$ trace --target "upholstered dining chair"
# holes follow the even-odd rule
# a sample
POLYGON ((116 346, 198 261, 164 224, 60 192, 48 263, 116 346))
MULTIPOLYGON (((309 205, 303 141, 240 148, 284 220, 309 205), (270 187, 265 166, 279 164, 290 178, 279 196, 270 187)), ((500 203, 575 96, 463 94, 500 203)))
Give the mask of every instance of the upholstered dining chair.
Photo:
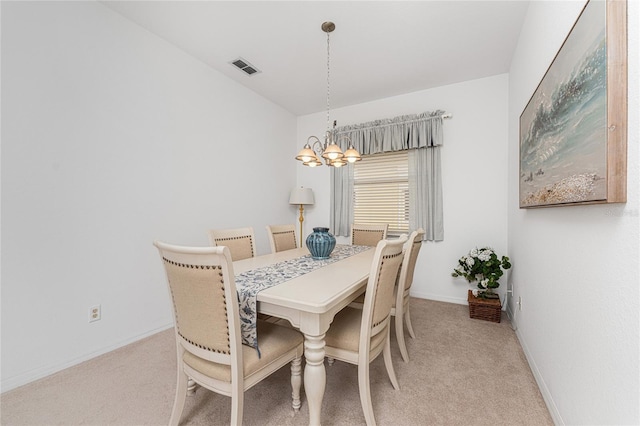
POLYGON ((410 291, 413 279, 417 258, 422 246, 422 241, 425 233, 424 229, 421 228, 411 233, 407 241, 404 246, 404 257, 397 283, 394 296, 395 302, 392 308, 391 313, 394 317, 396 337, 403 360, 408 363, 409 358, 404 336, 404 325, 406 324, 407 329, 411 338, 415 338, 415 334, 412 326, 409 309, 410 291))
POLYGON ((224 229, 217 229, 209 230, 208 234, 211 246, 227 246, 231 253, 232 260, 235 261, 257 256, 256 255, 254 231, 252 227, 245 227, 247 228, 224 229))
POLYGON ((394 288, 403 258, 403 245, 407 238, 404 234, 399 240, 381 240, 376 247, 365 292, 365 301, 363 309, 345 308, 336 315, 325 337, 325 352, 327 357, 357 365, 358 369, 358 382, 361 403, 367 425, 371 426, 376 424, 371 397, 369 371, 369 364, 382 353, 387 373, 394 388, 399 389, 391 358, 389 330, 394 288))
POLYGON ((164 265, 173 308, 177 351, 177 385, 174 403, 169 424, 178 425, 185 404, 188 377, 206 389, 231 397, 231 425, 242 425, 244 392, 287 364, 291 363, 292 404, 295 412, 300 409, 301 357, 303 353, 303 335, 292 329, 258 321, 258 329, 260 357, 255 349, 241 344, 239 307, 230 252, 227 247, 182 247, 157 241, 153 243, 158 249, 164 265))
POLYGON ((387 238, 388 224, 377 225, 351 224, 351 244, 356 245, 375 246, 379 241, 387 238))
MULTIPOLYGON (((402 357, 405 362, 409 361, 408 353, 404 336, 404 325, 406 324, 407 329, 411 338, 415 338, 415 334, 412 326, 409 308, 410 290, 413 280, 414 272, 418 255, 422 246, 422 240, 425 233, 424 229, 421 228, 411 233, 404 245, 404 258, 394 291, 394 303, 391 310, 391 314, 395 319, 395 330, 396 338, 402 357)), ((353 308, 362 309, 364 305, 364 294, 348 305, 353 308)))
POLYGON ((271 247, 272 253, 298 248, 298 244, 297 242, 295 224, 288 224, 286 225, 267 225, 267 230, 271 247))

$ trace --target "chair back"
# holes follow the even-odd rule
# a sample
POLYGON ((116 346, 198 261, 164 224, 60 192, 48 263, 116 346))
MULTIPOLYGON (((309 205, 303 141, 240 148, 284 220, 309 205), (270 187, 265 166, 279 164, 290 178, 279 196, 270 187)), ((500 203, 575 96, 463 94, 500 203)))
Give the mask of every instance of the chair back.
POLYGON ((377 245, 365 293, 365 298, 362 315, 359 349, 359 357, 362 357, 362 362, 366 359, 373 359, 383 350, 384 344, 388 336, 391 312, 394 301, 394 290, 404 255, 403 246, 407 239, 407 235, 402 235, 398 240, 381 240, 377 245))
POLYGON ((417 258, 422 246, 422 241, 425 234, 424 229, 420 228, 413 232, 412 232, 404 246, 405 254, 398 281, 398 294, 402 293, 403 297, 408 295, 410 289, 412 284, 417 258))
POLYGON ((285 225, 267 225, 267 229, 269 237, 272 253, 298 248, 295 225, 293 224, 289 224, 285 225))
POLYGON ((387 238, 388 224, 367 225, 365 224, 352 224, 351 229, 351 244, 354 245, 375 246, 379 241, 387 238))
POLYGON ((255 242, 254 231, 252 227, 245 227, 247 228, 221 229, 209 230, 208 233, 209 239, 212 246, 227 246, 230 251, 232 261, 235 261, 255 257, 256 253, 255 248, 255 242))
POLYGON ((230 252, 226 246, 212 247, 188 247, 172 245, 157 241, 153 243, 158 249, 164 265, 172 302, 177 343, 186 351, 209 361, 232 366, 232 376, 238 376, 237 366, 242 366, 242 357, 237 295, 230 252))

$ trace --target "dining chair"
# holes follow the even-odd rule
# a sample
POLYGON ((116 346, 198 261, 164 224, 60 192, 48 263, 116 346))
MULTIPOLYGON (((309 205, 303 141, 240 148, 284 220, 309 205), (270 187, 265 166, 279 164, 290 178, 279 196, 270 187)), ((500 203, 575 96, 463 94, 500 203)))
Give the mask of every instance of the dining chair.
POLYGON ((367 425, 371 426, 376 424, 371 397, 369 370, 370 363, 382 353, 387 373, 394 389, 399 390, 399 385, 393 367, 390 348, 390 319, 395 284, 403 258, 403 245, 408 239, 404 234, 399 240, 381 240, 376 247, 365 292, 365 301, 363 309, 345 308, 336 315, 325 337, 325 355, 330 358, 357 365, 360 400, 367 425))
POLYGON ((413 277, 417 259, 422 246, 422 241, 425 233, 424 229, 421 228, 411 233, 404 247, 404 257, 394 294, 395 302, 392 308, 391 313, 395 320, 395 327, 396 337, 403 360, 408 363, 409 358, 404 336, 404 325, 405 323, 411 339, 416 337, 412 326, 409 307, 410 295, 410 289, 413 282, 413 277))
POLYGON ((291 361, 292 406, 296 412, 300 407, 301 369, 301 357, 303 353, 303 335, 292 329, 258 321, 259 355, 256 349, 241 344, 239 307, 230 252, 227 247, 188 247, 172 245, 157 241, 153 243, 158 249, 164 265, 173 308, 177 354, 177 383, 174 403, 169 424, 178 425, 184 408, 189 378, 205 388, 217 393, 231 397, 231 425, 241 425, 243 416, 244 392, 291 361))
POLYGON ((286 225, 267 225, 267 230, 271 247, 272 253, 298 248, 298 245, 296 235, 295 224, 288 224, 286 225))
POLYGON ((379 241, 387 238, 388 224, 369 225, 361 224, 351 224, 351 244, 356 245, 375 246, 379 241))
MULTIPOLYGON (((395 320, 395 330, 396 338, 402 357, 405 362, 409 361, 408 353, 404 336, 404 325, 406 324, 407 329, 411 338, 415 338, 415 334, 412 326, 409 308, 410 290, 413 280, 414 272, 418 255, 422 246, 422 240, 425 233, 424 229, 420 228, 412 233, 404 245, 404 259, 398 277, 394 292, 394 303, 391 310, 391 314, 395 320)), ((364 303, 364 294, 352 302, 349 306, 353 308, 363 309, 364 303)))
POLYGON ((247 228, 223 229, 217 229, 209 230, 208 233, 209 239, 212 246, 227 246, 231 253, 232 260, 235 261, 255 257, 256 255, 254 231, 252 227, 245 227, 247 228))

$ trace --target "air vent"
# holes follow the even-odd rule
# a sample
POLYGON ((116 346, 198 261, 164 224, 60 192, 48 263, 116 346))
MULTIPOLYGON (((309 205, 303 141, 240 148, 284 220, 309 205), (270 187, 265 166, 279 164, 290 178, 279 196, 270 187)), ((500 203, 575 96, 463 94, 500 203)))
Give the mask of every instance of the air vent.
POLYGON ((248 75, 251 75, 256 74, 261 72, 261 71, 247 61, 241 58, 237 58, 229 63, 236 67, 240 70, 248 75))

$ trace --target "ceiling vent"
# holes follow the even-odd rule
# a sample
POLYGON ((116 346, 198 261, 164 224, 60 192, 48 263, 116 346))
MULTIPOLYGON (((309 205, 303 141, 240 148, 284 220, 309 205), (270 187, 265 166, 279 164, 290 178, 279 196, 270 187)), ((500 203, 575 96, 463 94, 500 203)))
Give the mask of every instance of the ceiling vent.
POLYGON ((261 72, 261 71, 247 61, 239 57, 229 63, 236 67, 243 72, 250 76, 261 72))

